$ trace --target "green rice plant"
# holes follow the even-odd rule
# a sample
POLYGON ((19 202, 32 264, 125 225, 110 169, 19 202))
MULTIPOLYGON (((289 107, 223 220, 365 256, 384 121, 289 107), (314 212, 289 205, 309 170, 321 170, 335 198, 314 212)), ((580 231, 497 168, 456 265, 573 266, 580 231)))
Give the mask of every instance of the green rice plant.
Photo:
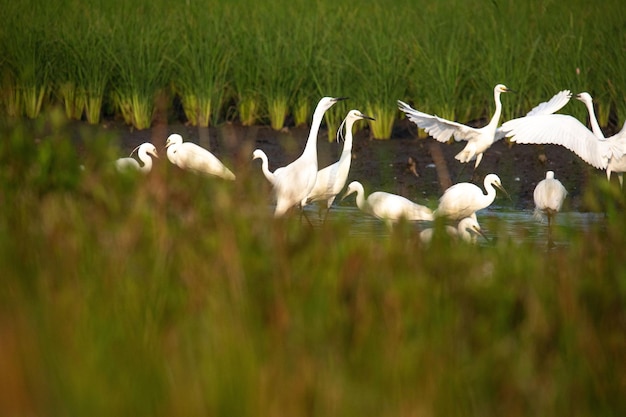
MULTIPOLYGON (((236 25, 226 25, 227 35, 229 45, 232 49, 232 59, 230 60, 229 79, 232 85, 239 121, 245 126, 252 126, 260 121, 262 109, 262 100, 259 88, 262 72, 266 70, 258 63, 255 39, 257 28, 253 25, 236 25)), ((254 9, 249 7, 242 7, 237 9, 226 9, 223 19, 230 22, 243 22, 254 21, 254 9)))
POLYGON ((38 117, 43 105, 51 90, 49 85, 50 65, 52 58, 50 54, 51 46, 47 31, 47 24, 45 12, 49 12, 48 8, 43 8, 43 14, 27 4, 23 4, 24 10, 11 6, 3 7, 7 24, 3 34, 3 65, 5 89, 7 93, 3 98, 8 112, 19 117, 24 115, 30 119, 38 117))
POLYGON ((394 8, 384 8, 380 7, 373 13, 354 30, 362 30, 361 37, 352 40, 358 42, 349 46, 354 49, 352 54, 345 57, 348 63, 347 70, 355 77, 354 88, 363 103, 367 113, 377 120, 370 124, 372 134, 375 139, 387 139, 391 137, 394 120, 397 116, 397 109, 396 100, 405 96, 407 75, 411 72, 412 64, 407 58, 407 53, 402 36, 402 24, 391 26, 387 24, 387 20, 391 14, 399 11, 394 8))
POLYGON ((222 20, 214 8, 211 14, 203 13, 203 9, 186 8, 181 16, 181 20, 178 26, 182 33, 183 47, 175 58, 175 88, 180 96, 185 114, 189 122, 195 126, 208 127, 210 123, 215 123, 223 104, 226 93, 226 76, 230 64, 231 54, 229 50, 227 41, 223 34, 225 28, 221 25, 222 20))
POLYGON ((306 25, 297 26, 299 22, 293 17, 297 16, 297 8, 284 8, 282 14, 266 13, 261 14, 263 20, 269 20, 264 25, 256 28, 255 42, 258 60, 258 64, 262 69, 260 76, 258 90, 262 96, 270 125, 275 130, 282 129, 289 113, 290 105, 297 89, 301 84, 308 70, 306 61, 302 61, 297 49, 309 47, 301 41, 307 38, 303 34, 311 29, 306 25))
MULTIPOLYGON (((142 25, 143 19, 150 18, 129 6, 130 10, 118 21, 109 23, 114 27, 112 32, 114 37, 107 47, 108 58, 115 64, 112 97, 114 103, 121 113, 126 123, 138 129, 145 129, 150 127, 156 111, 156 97, 164 91, 171 74, 170 48, 172 44, 168 29, 170 23, 163 21, 160 26, 158 18, 150 25, 142 25)), ((149 9, 143 13, 151 12, 156 14, 158 10, 149 9)))

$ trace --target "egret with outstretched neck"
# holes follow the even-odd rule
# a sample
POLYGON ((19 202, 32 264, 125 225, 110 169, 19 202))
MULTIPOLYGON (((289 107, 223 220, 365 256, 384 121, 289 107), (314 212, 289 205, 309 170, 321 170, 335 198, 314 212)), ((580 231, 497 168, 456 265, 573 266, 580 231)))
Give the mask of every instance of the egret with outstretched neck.
POLYGON ((314 112, 310 132, 305 147, 301 156, 288 165, 275 170, 273 186, 276 203, 274 214, 275 217, 283 216, 289 209, 299 204, 303 207, 306 203, 306 199, 313 188, 317 177, 318 168, 317 149, 317 139, 320 126, 325 112, 329 109, 336 103, 344 98, 323 97, 318 103, 314 112))
POLYGON ((363 186, 359 181, 353 181, 348 185, 347 190, 342 199, 353 193, 356 193, 356 203, 358 208, 362 211, 382 220, 389 226, 403 219, 407 221, 431 221, 434 219, 432 211, 427 207, 417 204, 402 196, 380 191, 372 193, 366 198, 363 186))
POLYGON ((314 186, 307 198, 307 202, 316 202, 325 203, 327 214, 336 197, 344 187, 349 174, 352 158, 353 126, 356 121, 363 119, 376 120, 371 117, 364 114, 357 110, 350 110, 340 126, 337 135, 337 142, 343 134, 343 130, 345 125, 345 134, 343 150, 338 161, 318 171, 316 181, 314 186))
POLYGON ((167 156, 169 161, 180 168, 214 176, 229 180, 235 180, 235 175, 216 157, 208 150, 192 142, 183 142, 182 136, 178 134, 171 134, 166 140, 167 156))
POLYGON ((158 158, 158 154, 156 148, 152 143, 146 142, 133 149, 131 156, 136 150, 139 159, 142 163, 142 165, 135 159, 131 157, 128 157, 117 159, 115 163, 117 171, 135 170, 144 173, 150 172, 153 164, 152 157, 158 158))
POLYGON ((471 183, 458 183, 448 188, 440 198, 438 207, 433 214, 437 217, 445 217, 454 220, 460 220, 467 217, 475 217, 476 212, 489 206, 493 203, 496 195, 496 188, 500 189, 503 193, 508 196, 508 194, 502 185, 500 179, 497 175, 492 173, 487 175, 483 182, 486 193, 485 195, 482 189, 476 185, 471 183))

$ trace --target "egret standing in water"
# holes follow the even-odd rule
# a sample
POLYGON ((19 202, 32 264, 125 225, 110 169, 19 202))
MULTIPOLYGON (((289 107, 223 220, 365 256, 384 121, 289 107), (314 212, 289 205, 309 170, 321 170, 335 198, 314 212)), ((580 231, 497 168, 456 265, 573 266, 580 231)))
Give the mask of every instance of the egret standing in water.
POLYGON ((353 181, 349 185, 346 192, 343 197, 344 199, 352 193, 356 193, 356 204, 360 210, 384 221, 389 226, 403 219, 407 221, 430 221, 434 220, 432 211, 427 207, 415 203, 402 196, 381 191, 372 193, 366 198, 362 184, 357 181, 353 181))
POLYGON ((475 160, 475 169, 480 164, 484 152, 497 140, 502 139, 503 135, 496 135, 496 131, 501 116, 502 106, 500 98, 501 93, 505 93, 511 91, 504 84, 497 84, 494 88, 495 111, 489 123, 485 126, 481 128, 476 128, 418 111, 402 101, 398 100, 398 105, 400 110, 406 113, 408 119, 424 130, 435 139, 440 142, 448 142, 452 136, 457 141, 466 140, 467 144, 464 149, 454 157, 461 162, 465 163, 475 160))
POLYGON ((156 148, 153 144, 146 142, 135 148, 131 153, 131 156, 136 150, 139 158, 143 165, 140 165, 138 161, 132 157, 128 157, 117 159, 115 163, 118 171, 135 170, 144 173, 150 172, 153 164, 151 156, 158 158, 158 154, 156 148))
POLYGON ((313 115, 313 120, 307 141, 304 150, 300 157, 288 165, 275 170, 273 184, 276 201, 274 216, 279 217, 283 215, 291 208, 299 204, 303 207, 306 203, 306 199, 313 188, 317 177, 318 168, 317 149, 317 138, 320 126, 325 112, 329 109, 336 103, 344 98, 323 97, 318 103, 313 115))
POLYGON ((192 142, 183 142, 182 136, 178 134, 171 134, 166 141, 167 155, 170 162, 182 169, 189 170, 220 177, 229 180, 235 180, 235 175, 216 157, 208 150, 192 142))
POLYGON ((487 207, 493 203, 496 195, 496 191, 495 186, 508 196, 508 194, 502 185, 499 177, 495 174, 488 174, 484 179, 484 187, 488 194, 484 194, 482 189, 474 184, 465 182, 455 184, 448 188, 440 198, 438 207, 433 214, 437 217, 446 217, 452 220, 460 220, 467 217, 475 217, 476 212, 487 207))
POLYGON ((339 161, 329 166, 318 171, 315 184, 308 196, 307 202, 316 202, 325 203, 327 215, 330 208, 336 197, 344 187, 348 176, 352 159, 353 126, 356 121, 364 119, 375 120, 371 117, 365 115, 357 110, 350 110, 343 121, 337 133, 337 142, 343 134, 344 125, 346 130, 343 149, 339 161))
POLYGON ((534 216, 540 219, 543 213, 548 219, 548 227, 550 228, 553 218, 561 209, 563 202, 566 197, 567 193, 566 189, 558 179, 556 179, 553 171, 547 171, 545 179, 544 179, 539 182, 534 190, 533 196, 535 205, 535 209, 534 216))

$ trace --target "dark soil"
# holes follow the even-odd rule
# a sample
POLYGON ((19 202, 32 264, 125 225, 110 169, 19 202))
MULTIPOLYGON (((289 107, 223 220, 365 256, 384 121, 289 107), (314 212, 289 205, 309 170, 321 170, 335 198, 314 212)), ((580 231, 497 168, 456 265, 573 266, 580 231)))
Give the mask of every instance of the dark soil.
MULTIPOLYGON (((479 167, 474 171, 474 163, 462 164, 453 158, 464 147, 466 142, 440 143, 430 138, 418 138, 416 126, 406 120, 397 122, 391 140, 372 140, 368 128, 358 131, 355 135, 353 145, 353 160, 348 181, 357 180, 363 183, 367 194, 376 191, 386 191, 399 194, 419 203, 433 207, 444 189, 453 183, 470 181, 482 186, 482 180, 487 173, 497 173, 511 196, 511 201, 498 197, 495 204, 517 210, 533 208, 533 188, 544 177, 547 170, 552 170, 569 192, 564 209, 585 211, 582 198, 586 185, 600 177, 605 177, 605 172, 594 169, 564 147, 552 145, 523 145, 511 144, 504 140, 496 143, 486 152, 479 167)), ((142 142, 151 141, 161 150, 168 135, 172 133, 179 133, 188 141, 196 142, 210 150, 238 175, 242 173, 261 176, 260 162, 251 160, 252 151, 258 147, 267 153, 271 170, 287 164, 299 156, 303 149, 308 133, 308 127, 298 127, 279 132, 265 126, 246 127, 228 123, 218 127, 204 128, 191 127, 180 124, 160 124, 149 130, 137 131, 118 125, 108 127, 119 131, 123 152, 128 152, 142 142)), ((328 141, 328 131, 322 127, 318 141, 318 154, 320 169, 338 160, 343 145, 328 141)), ((475 123, 480 126, 482 121, 475 123)))

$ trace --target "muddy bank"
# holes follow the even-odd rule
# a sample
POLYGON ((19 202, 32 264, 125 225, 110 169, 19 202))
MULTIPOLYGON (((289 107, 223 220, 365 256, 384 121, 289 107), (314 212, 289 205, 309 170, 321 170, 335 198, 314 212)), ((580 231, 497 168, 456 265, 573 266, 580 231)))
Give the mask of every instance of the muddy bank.
MULTIPOLYGON (((586 186, 597 177, 604 177, 605 173, 589 166, 574 154, 563 147, 552 145, 519 145, 500 140, 486 152, 479 167, 474 171, 473 164, 461 164, 453 158, 465 146, 465 142, 442 144, 430 138, 417 138, 417 130, 412 123, 404 120, 397 123, 391 140, 382 141, 370 139, 369 129, 362 129, 355 133, 353 144, 353 159, 349 179, 361 181, 364 185, 367 193, 378 190, 400 194, 418 202, 425 202, 432 206, 447 185, 468 180, 481 185, 485 175, 492 172, 499 175, 512 200, 498 199, 497 204, 514 209, 529 209, 533 208, 532 193, 537 182, 544 178, 546 170, 553 170, 569 192, 565 210, 585 210, 582 201, 582 195, 586 186)), ((122 152, 128 152, 142 142, 151 141, 161 150, 169 133, 181 133, 185 139, 201 144, 210 150, 236 172, 262 176, 259 161, 251 162, 251 154, 255 148, 263 149, 268 156, 271 171, 296 159, 303 150, 309 127, 290 128, 279 133, 266 126, 245 127, 237 124, 225 124, 218 127, 200 128, 177 124, 160 124, 148 130, 136 131, 122 125, 109 124, 104 127, 119 134, 122 152)), ((322 127, 318 142, 318 151, 320 167, 333 163, 339 158, 343 144, 328 141, 328 131, 322 127)))

